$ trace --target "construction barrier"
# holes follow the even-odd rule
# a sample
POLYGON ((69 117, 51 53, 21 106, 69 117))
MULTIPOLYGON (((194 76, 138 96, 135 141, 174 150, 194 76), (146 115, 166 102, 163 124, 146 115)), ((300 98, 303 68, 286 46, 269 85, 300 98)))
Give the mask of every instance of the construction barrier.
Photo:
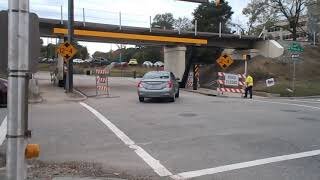
POLYGON ((96 85, 96 96, 101 95, 105 95, 109 96, 110 95, 109 88, 109 81, 108 75, 110 74, 110 70, 108 69, 96 69, 95 72, 96 79, 95 77, 96 85), (102 90, 105 93, 101 93, 102 90))
POLYGON ((190 71, 188 77, 187 83, 186 84, 186 88, 192 88, 193 86, 193 73, 194 72, 190 71))
POLYGON ((217 81, 218 85, 218 89, 217 87, 218 94, 223 94, 224 92, 235 93, 239 93, 244 94, 245 92, 245 82, 246 76, 243 74, 231 74, 222 72, 218 72, 218 79, 217 81))

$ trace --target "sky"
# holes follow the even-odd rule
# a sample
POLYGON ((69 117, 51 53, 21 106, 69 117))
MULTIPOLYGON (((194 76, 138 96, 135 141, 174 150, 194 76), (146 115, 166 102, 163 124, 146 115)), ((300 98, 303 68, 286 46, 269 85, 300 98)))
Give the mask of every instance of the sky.
MULTIPOLYGON (((144 27, 149 27, 150 21, 150 16, 153 17, 157 14, 167 12, 173 13, 174 17, 187 17, 192 19, 192 13, 199 4, 195 3, 185 2, 177 0, 74 0, 75 6, 75 20, 79 21, 83 21, 83 7, 86 21, 108 24, 119 24, 119 15, 121 11, 122 25, 144 27)), ((31 11, 37 13, 40 17, 44 17, 57 19, 61 19, 61 8, 62 6, 63 18, 67 20, 67 10, 68 0, 30 0, 30 7, 31 11)), ((245 24, 247 20, 242 14, 242 10, 250 0, 227 0, 232 7, 234 13, 232 19, 233 22, 238 23, 245 24)), ((107 52, 112 48, 114 51, 118 46, 105 43, 94 43, 80 42, 80 44, 87 46, 88 50, 91 55, 96 51, 100 51, 107 52)), ((9 0, 0 0, 0 9, 7 9, 8 3, 9 0)), ((49 39, 44 39, 45 44, 49 42, 55 43, 55 40, 49 39)))

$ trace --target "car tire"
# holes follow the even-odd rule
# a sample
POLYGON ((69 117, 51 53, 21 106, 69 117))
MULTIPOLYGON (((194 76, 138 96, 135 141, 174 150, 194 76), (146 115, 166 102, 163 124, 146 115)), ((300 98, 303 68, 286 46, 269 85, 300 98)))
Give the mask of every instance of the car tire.
POLYGON ((178 91, 175 96, 177 98, 179 98, 180 94, 180 90, 178 88, 178 91))
POLYGON ((144 97, 139 97, 139 101, 142 102, 144 102, 144 97))

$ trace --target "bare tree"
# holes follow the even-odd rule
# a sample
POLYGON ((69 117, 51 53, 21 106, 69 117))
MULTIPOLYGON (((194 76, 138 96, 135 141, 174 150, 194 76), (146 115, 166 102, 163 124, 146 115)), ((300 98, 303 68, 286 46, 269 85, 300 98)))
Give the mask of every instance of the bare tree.
POLYGON ((298 28, 302 27, 301 26, 299 22, 300 17, 305 13, 306 13, 306 9, 307 5, 312 1, 310 0, 267 0, 267 4, 278 12, 280 16, 284 18, 288 21, 289 25, 287 26, 281 27, 288 31, 292 33, 293 39, 294 40, 298 39, 297 38, 298 33, 298 28))
POLYGON ((187 30, 192 30, 193 26, 192 21, 189 19, 185 17, 181 18, 180 16, 178 19, 175 19, 174 24, 174 28, 178 30, 189 31, 187 30))
POLYGON ((275 9, 269 6, 266 0, 251 0, 250 4, 249 2, 247 6, 247 7, 243 9, 242 13, 250 19, 247 23, 248 30, 248 34, 260 34, 263 28, 264 27, 268 28, 274 26, 275 23, 279 17, 275 9))

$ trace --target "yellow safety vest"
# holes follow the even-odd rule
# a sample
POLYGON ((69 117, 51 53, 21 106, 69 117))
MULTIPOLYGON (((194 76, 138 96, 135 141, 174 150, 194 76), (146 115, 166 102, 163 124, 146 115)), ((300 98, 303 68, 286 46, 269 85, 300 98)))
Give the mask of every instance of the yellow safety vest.
POLYGON ((251 76, 247 76, 246 79, 246 81, 245 81, 248 87, 249 86, 253 86, 253 78, 251 76))

